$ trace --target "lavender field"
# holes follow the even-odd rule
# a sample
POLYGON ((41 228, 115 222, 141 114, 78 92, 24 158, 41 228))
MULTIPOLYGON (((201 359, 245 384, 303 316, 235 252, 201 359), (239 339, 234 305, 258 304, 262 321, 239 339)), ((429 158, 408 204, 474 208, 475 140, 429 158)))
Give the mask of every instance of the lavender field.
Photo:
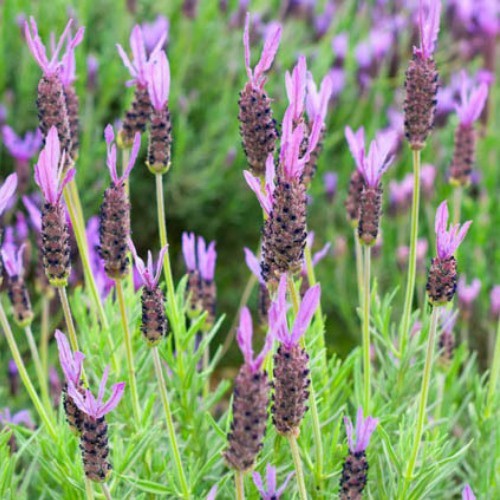
POLYGON ((0 499, 310 499, 500 499, 500 154, 499 75, 500 5, 497 0, 172 0, 55 0, 51 2, 4 0, 0 5, 0 499))

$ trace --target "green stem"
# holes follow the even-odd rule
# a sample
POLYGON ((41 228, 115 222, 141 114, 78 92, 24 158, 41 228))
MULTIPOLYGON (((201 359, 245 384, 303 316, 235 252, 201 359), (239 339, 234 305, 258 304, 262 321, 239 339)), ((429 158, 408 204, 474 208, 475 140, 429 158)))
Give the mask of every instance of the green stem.
POLYGON ((42 305, 41 326, 40 349, 40 353, 42 368, 44 374, 48 374, 48 354, 49 332, 50 303, 50 299, 45 293, 42 297, 42 305))
POLYGON ((92 483, 86 476, 84 480, 85 484, 85 488, 86 496, 87 500, 94 500, 94 496, 92 483))
POLYGON ((57 440, 58 435, 52 423, 39 398, 27 372, 8 321, 2 304, 0 302, 0 322, 4 331, 4 333, 21 378, 26 389, 39 415, 51 437, 53 440, 57 440))
POLYGON ((112 497, 109 489, 106 483, 101 483, 102 489, 104 495, 107 500, 112 500, 112 497))
POLYGON ((357 232, 357 227, 354 230, 355 253, 356 259, 356 269, 359 306, 362 307, 363 299, 363 263, 362 248, 357 232))
POLYGON ((65 287, 57 287, 65 319, 66 326, 68 331, 69 338, 72 350, 75 351, 79 351, 78 341, 70 307, 67 294, 65 287))
POLYGON ((404 499, 408 498, 406 493, 413 477, 414 470, 422 437, 426 415, 426 411, 430 382, 435 346, 435 339, 437 330, 438 318, 438 308, 433 306, 430 322, 430 326, 427 349, 424 368, 420 397, 416 429, 415 431, 413 447, 404 480, 403 490, 402 494, 399 498, 404 499))
POLYGON ((118 299, 124 337, 125 343, 129 380, 130 390, 132 397, 133 410, 136 426, 140 427, 140 409, 137 389, 134 365, 131 335, 128 323, 126 308, 122 282, 116 279, 115 283, 117 299, 118 299))
POLYGON ((235 470, 235 484, 236 500, 244 500, 245 498, 244 483, 244 475, 243 471, 235 470))
POLYGON ((500 318, 498 321, 494 355, 492 363, 488 386, 487 398, 485 414, 485 418, 489 418, 491 416, 493 404, 495 398, 496 390, 500 373, 500 318))
POLYGON ((412 150, 413 162, 413 169, 414 179, 411 218, 411 228, 407 283, 400 334, 400 355, 402 357, 407 345, 409 336, 411 313, 413 302, 416 274, 416 262, 417 258, 416 251, 418 235, 420 195, 420 176, 421 152, 412 150))
POLYGON ((31 353, 32 358, 34 363, 43 402, 47 411, 50 412, 51 410, 51 405, 49 396, 48 392, 47 381, 47 377, 45 376, 36 343, 33 336, 32 330, 30 325, 25 326, 25 332, 28 343, 31 353))
POLYGON ((370 286, 371 246, 364 246, 364 263, 363 276, 364 280, 363 289, 363 304, 362 327, 363 353, 363 359, 364 389, 363 393, 364 409, 367 414, 370 410, 371 386, 371 382, 370 337, 370 302, 371 296, 370 286))
POLYGON ((289 435, 288 439, 290 446, 295 469, 299 495, 300 500, 307 500, 307 496, 302 465, 299 449, 296 437, 293 435, 289 435))
POLYGON ((157 347, 153 347, 152 350, 155 369, 156 374, 160 391, 161 398, 165 414, 170 443, 176 468, 178 478, 184 498, 190 498, 190 493, 183 467, 176 436, 170 406, 166 389, 166 385, 161 364, 159 353, 157 347))

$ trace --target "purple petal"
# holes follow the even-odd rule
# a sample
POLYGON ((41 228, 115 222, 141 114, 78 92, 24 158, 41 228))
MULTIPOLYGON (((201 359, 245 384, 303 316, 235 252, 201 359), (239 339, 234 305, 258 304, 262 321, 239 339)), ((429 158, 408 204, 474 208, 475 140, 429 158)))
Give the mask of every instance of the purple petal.
POLYGON ((184 232, 182 235, 182 250, 187 270, 191 272, 196 270, 196 252, 195 254, 196 238, 194 233, 190 233, 184 232))
POLYGON ((321 293, 321 289, 319 283, 307 291, 301 303, 294 325, 291 336, 292 342, 296 344, 307 329, 319 303, 321 293))
POLYGON ((272 495, 275 494, 277 485, 276 482, 276 468, 272 466, 272 465, 268 463, 266 467, 266 479, 268 491, 268 495, 272 495))
POLYGON ((360 171, 362 169, 365 147, 364 130, 362 126, 355 134, 351 128, 347 126, 345 129, 345 136, 352 156, 355 161, 357 167, 360 171))
POLYGON ((14 173, 9 175, 4 182, 0 188, 0 216, 4 212, 14 194, 15 194, 17 187, 18 180, 17 178, 17 174, 14 173))
POLYGON ((101 381, 99 387, 97 402, 97 403, 99 407, 102 403, 104 396, 107 381, 109 373, 109 365, 107 365, 103 373, 101 381))
POLYGON ((121 382, 113 385, 112 389, 112 393, 110 397, 106 403, 98 408, 97 412, 98 418, 99 418, 112 411, 119 403, 124 393, 125 383, 121 382))
POLYGON ((155 276, 154 277, 154 281, 155 285, 158 285, 160 278, 164 261, 165 254, 166 254, 169 245, 167 244, 161 249, 159 253, 158 258, 155 276))
POLYGON ((354 452, 353 430, 353 427, 352 422, 349 417, 344 417, 344 422, 346 429, 346 433, 348 441, 348 445, 351 452, 354 452))
POLYGON ((206 500, 216 500, 216 496, 218 488, 218 484, 214 484, 210 490, 206 498, 206 500))
POLYGON ((466 484, 462 492, 462 500, 476 500, 476 497, 472 490, 472 489, 469 484, 466 484))
POLYGON ((261 86, 264 82, 263 74, 269 70, 273 62, 278 49, 281 37, 281 33, 282 29, 279 23, 269 34, 266 39, 261 57, 253 73, 253 80, 256 85, 261 86))
POLYGON ((268 196, 265 195, 262 191, 259 177, 255 177, 248 171, 244 171, 243 173, 246 181, 251 190, 255 193, 260 204, 262 209, 264 210, 267 215, 270 215, 271 209, 272 211, 272 206, 268 196))
POLYGON ((252 474, 252 478, 255 485, 260 494, 260 495, 264 497, 266 495, 266 491, 264 487, 261 475, 257 472, 254 471, 252 474))
POLYGON ((248 11, 245 18, 245 24, 243 38, 245 57, 245 64, 248 77, 250 81, 253 81, 253 75, 252 70, 250 64, 251 64, 250 59, 250 43, 249 38, 250 18, 250 14, 248 11))
POLYGON ((136 160, 140 149, 141 141, 141 136, 138 131, 135 135, 133 144, 128 164, 120 180, 123 183, 129 176, 131 171, 135 165, 136 160))
POLYGON ((248 308, 244 307, 241 311, 240 316, 240 321, 236 337, 239 346, 244 358, 246 364, 251 365, 253 360, 253 350, 252 346, 253 328, 252 320, 250 312, 248 308))
POLYGON ((283 494, 291 478, 294 476, 295 472, 290 472, 292 473, 289 473, 285 479, 285 480, 278 490, 276 492, 276 496, 278 500, 283 494))
POLYGON ((249 249, 245 247, 244 249, 245 257, 245 261, 247 265, 250 270, 258 280, 261 285, 265 285, 265 282, 262 277, 260 263, 256 256, 249 249))

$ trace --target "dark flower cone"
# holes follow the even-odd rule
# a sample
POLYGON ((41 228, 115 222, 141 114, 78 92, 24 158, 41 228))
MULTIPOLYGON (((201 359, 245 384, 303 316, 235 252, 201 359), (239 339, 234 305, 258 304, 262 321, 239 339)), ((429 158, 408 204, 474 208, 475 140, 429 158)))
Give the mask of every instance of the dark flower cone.
POLYGON ((273 423, 280 434, 298 436, 301 422, 307 409, 307 401, 309 397, 310 373, 308 366, 309 356, 303 348, 298 345, 289 348, 281 344, 274 357, 273 385, 274 389, 272 412, 273 423))
POLYGON ((369 466, 366 459, 366 455, 364 451, 354 453, 350 452, 346 458, 343 467, 340 483, 339 498, 342 500, 359 500, 362 498, 362 494, 367 482, 367 474, 369 466))
POLYGON ((96 419, 86 415, 83 422, 83 429, 81 437, 80 446, 85 474, 87 478, 95 482, 104 482, 110 475, 112 467, 108 460, 109 451, 108 438, 108 428, 104 417, 96 419))
POLYGON ((66 286, 71 271, 70 254, 70 237, 64 207, 60 204, 53 205, 49 204, 45 204, 42 211, 42 245, 43 263, 46 276, 50 284, 56 287, 66 286))
POLYGON ((167 105, 160 111, 153 109, 150 116, 150 130, 148 152, 148 158, 147 165, 151 172, 162 174, 167 172, 170 166, 171 156, 172 128, 169 110, 167 105))
POLYGON ((53 125, 57 129, 61 150, 66 152, 66 166, 71 165, 71 153, 72 149, 70 127, 63 86, 59 76, 57 74, 49 76, 43 76, 39 82, 37 104, 40 129, 45 139, 49 130, 53 125))
POLYGON ((259 323, 263 328, 267 327, 268 323, 268 314, 269 308, 271 304, 271 300, 268 288, 263 284, 259 284, 258 301, 258 309, 259 323))
POLYGON ((452 361, 454 353, 455 347, 455 340, 452 333, 447 331, 443 331, 439 338, 438 344, 438 348, 440 352, 440 360, 443 364, 447 365, 452 361))
POLYGON ((253 373, 247 365, 243 365, 235 380, 233 401, 232 406, 233 420, 231 424, 231 430, 228 434, 228 447, 223 454, 230 467, 242 471, 246 471, 252 468, 258 454, 261 449, 265 433, 267 420, 267 408, 269 401, 269 385, 267 375, 263 370, 253 373))
POLYGON ((455 135, 454 153, 450 169, 450 183, 457 186, 466 186, 470 184, 471 173, 474 167, 475 161, 476 139, 475 131, 472 125, 465 125, 459 124, 456 130, 455 135))
MULTIPOLYGON (((83 423, 85 415, 76 405, 72 397, 68 394, 67 389, 66 383, 63 388, 63 407, 65 412, 66 420, 72 432, 73 432, 79 435, 83 432, 83 423)), ((84 397, 85 393, 81 382, 77 389, 79 393, 84 397)))
POLYGON ((151 104, 147 88, 142 86, 137 86, 134 94, 134 98, 132 102, 131 107, 126 113, 118 138, 119 145, 123 148, 130 148, 133 144, 136 132, 142 133, 145 131, 151 112, 151 104))
POLYGON ((189 271, 188 274, 188 278, 186 290, 187 299, 189 308, 188 315, 193 318, 198 316, 203 310, 203 298, 202 281, 198 271, 189 271))
POLYGON ((376 188, 365 186, 362 193, 360 203, 360 213, 358 227, 358 236, 362 243, 366 245, 371 246, 375 244, 378 234, 381 214, 382 188, 380 183, 376 188))
POLYGON ((157 345, 166 335, 168 325, 165 310, 165 296, 163 292, 158 286, 152 289, 145 286, 142 290, 141 302, 142 306, 142 318, 141 331, 148 344, 151 346, 157 345))
POLYGON ((323 151, 325 132, 325 127, 323 127, 320 138, 314 150, 310 153, 309 161, 305 164, 303 174, 303 181, 307 188, 309 187, 314 177, 317 170, 317 166, 319 157, 323 151))
POLYGON ((362 174, 357 169, 352 172, 350 179, 348 194, 344 204, 346 209, 347 220, 353 227, 357 227, 359 219, 360 204, 363 188, 365 183, 362 174))
POLYGON ((443 305, 452 300, 456 290, 457 282, 457 277, 456 262, 455 258, 452 256, 446 259, 441 259, 438 257, 432 259, 431 266, 429 271, 426 289, 429 296, 430 303, 435 306, 443 305))
POLYGON ((270 153, 274 153, 278 136, 276 123, 272 116, 271 99, 261 90, 254 88, 251 83, 247 83, 243 90, 240 93, 238 118, 240 122, 240 132, 242 139, 243 148, 252 171, 256 175, 265 175, 265 163, 270 153))
POLYGON ((74 86, 70 85, 64 88, 64 94, 68 118, 71 141, 71 147, 70 154, 72 159, 76 161, 80 144, 79 140, 80 132, 79 107, 79 99, 74 86))
POLYGON ((207 312, 204 328, 206 330, 210 330, 214 324, 215 320, 216 312, 216 289, 215 282, 213 281, 202 280, 202 298, 203 310, 207 312))
POLYGON ((410 62, 407 70, 405 83, 406 93, 404 104, 405 119, 404 123, 405 127, 405 134, 412 150, 421 150, 425 145, 426 140, 434 124, 434 120, 437 100, 436 99, 439 78, 434 60, 414 56, 410 62))
POLYGON ((273 287, 278 281, 281 274, 287 273, 297 274, 302 266, 307 234, 306 227, 306 191, 304 183, 300 180, 286 181, 279 178, 274 194, 274 201, 272 211, 264 226, 262 249, 261 269, 264 280, 273 287))
POLYGON ((9 276, 7 280, 7 290, 10 302, 11 302, 15 322, 21 327, 25 327, 31 323, 34 315, 32 309, 29 294, 24 279, 19 276, 9 276))
POLYGON ((99 253, 104 262, 106 274, 111 278, 117 280, 124 278, 129 273, 129 263, 127 239, 130 235, 130 206, 124 184, 117 185, 113 183, 104 193, 104 199, 100 211, 100 244, 99 253))

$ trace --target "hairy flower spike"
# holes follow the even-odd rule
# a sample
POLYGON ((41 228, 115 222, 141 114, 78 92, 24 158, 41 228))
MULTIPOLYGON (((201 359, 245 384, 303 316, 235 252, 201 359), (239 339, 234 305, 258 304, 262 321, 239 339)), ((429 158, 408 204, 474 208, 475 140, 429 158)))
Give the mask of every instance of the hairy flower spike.
POLYGON ((344 462, 340 483, 339 499, 346 500, 357 498, 361 498, 362 493, 366 485, 367 479, 368 463, 366 457, 366 451, 371 437, 378 423, 378 419, 371 417, 363 418, 363 411, 361 407, 358 410, 356 424, 356 441, 354 441, 354 434, 353 425, 349 417, 344 419, 349 446, 349 453, 344 462))
POLYGON ((241 311, 240 323, 237 334, 237 341, 243 353, 245 361, 234 382, 234 393, 232 407, 233 420, 231 424, 231 430, 228 434, 228 447, 223 453, 228 465, 237 470, 244 471, 251 469, 261 448, 266 428, 267 418, 267 408, 269 400, 269 385, 267 375, 261 368, 265 356, 272 346, 272 336, 267 336, 263 351, 254 359, 252 344, 253 328, 249 310, 245 308, 241 311))
POLYGON ((261 58, 253 71, 250 65, 250 42, 249 38, 250 20, 251 15, 247 14, 243 39, 245 50, 245 65, 249 81, 240 93, 238 118, 240 122, 240 132, 242 139, 243 148, 252 172, 257 175, 264 175, 265 166, 268 155, 274 153, 278 133, 275 121, 272 116, 271 101, 263 89, 266 80, 265 74, 271 66, 277 51, 281 36, 281 26, 277 25, 269 34, 265 41, 261 58))

